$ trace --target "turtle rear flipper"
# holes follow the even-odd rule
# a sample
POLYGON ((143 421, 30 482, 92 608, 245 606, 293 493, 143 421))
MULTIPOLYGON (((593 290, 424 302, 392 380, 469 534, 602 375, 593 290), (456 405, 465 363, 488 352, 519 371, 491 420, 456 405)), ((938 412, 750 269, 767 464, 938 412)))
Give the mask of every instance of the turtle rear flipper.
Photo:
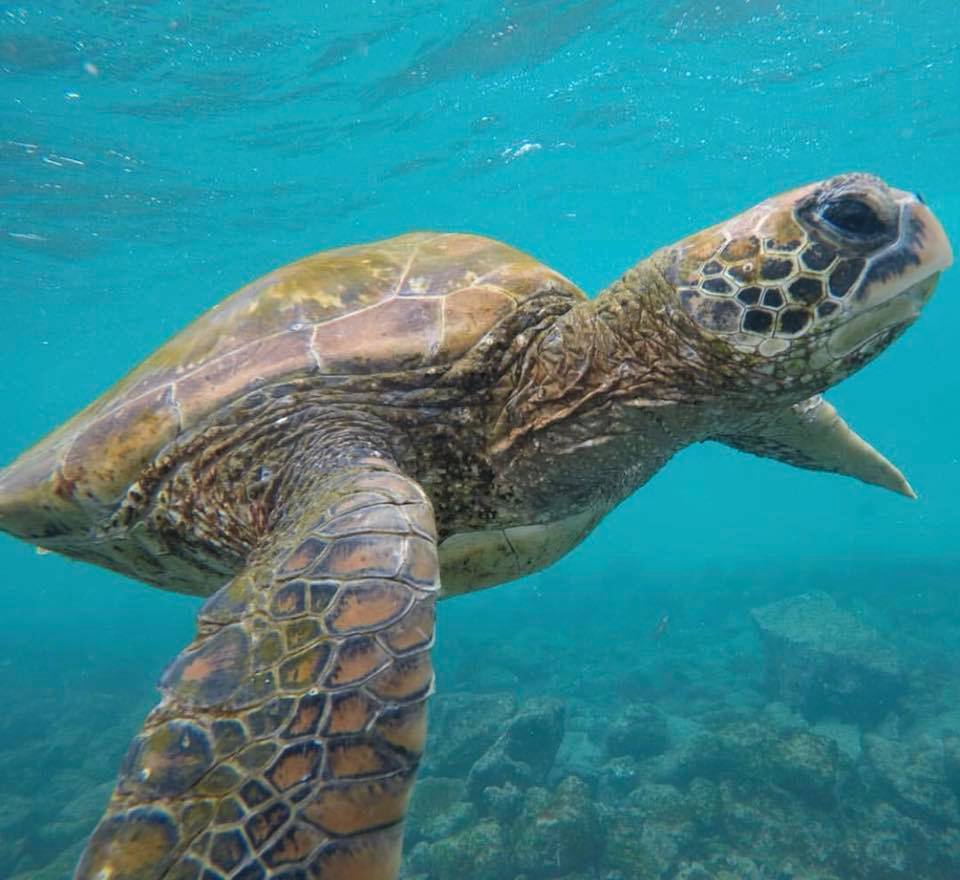
POLYGON ((733 434, 716 435, 713 439, 743 451, 778 460, 806 469, 828 471, 852 477, 866 483, 877 485, 914 499, 916 494, 899 469, 865 441, 848 426, 833 406, 818 395, 772 415, 766 414, 759 420, 733 434))
POLYGON ((89 842, 74 880, 195 880, 201 876, 247 880, 286 877, 321 877, 325 880, 394 880, 400 861, 402 820, 425 738, 426 703, 433 681, 429 652, 433 639, 434 602, 439 588, 433 507, 419 486, 382 461, 356 458, 345 468, 324 477, 270 536, 245 569, 202 606, 197 637, 170 665, 159 682, 163 696, 130 746, 108 809, 89 842))

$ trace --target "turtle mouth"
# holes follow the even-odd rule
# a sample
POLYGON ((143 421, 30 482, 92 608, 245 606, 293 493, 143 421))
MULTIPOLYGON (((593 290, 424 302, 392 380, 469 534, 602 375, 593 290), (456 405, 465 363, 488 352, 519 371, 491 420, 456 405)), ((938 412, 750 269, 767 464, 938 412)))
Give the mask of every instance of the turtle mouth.
POLYGON ((865 351, 877 346, 882 347, 881 340, 893 338, 914 322, 934 291, 941 273, 953 263, 953 255, 951 245, 940 223, 927 207, 909 193, 895 191, 900 205, 900 234, 896 241, 868 261, 859 281, 861 286, 854 298, 853 312, 841 325, 830 332, 827 347, 832 357, 843 357, 855 351, 865 351))
POLYGON ((846 321, 829 336, 828 347, 832 356, 839 358, 870 345, 873 340, 904 329, 914 322, 933 293, 940 275, 940 271, 936 271, 908 286, 898 293, 858 313, 846 321))

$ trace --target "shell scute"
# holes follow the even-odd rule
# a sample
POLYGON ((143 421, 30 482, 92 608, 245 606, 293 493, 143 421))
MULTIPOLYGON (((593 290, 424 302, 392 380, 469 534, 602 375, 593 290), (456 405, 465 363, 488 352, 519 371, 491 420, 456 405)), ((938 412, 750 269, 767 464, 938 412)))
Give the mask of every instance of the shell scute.
POLYGON ((505 317, 516 306, 513 298, 501 288, 488 285, 479 286, 458 290, 448 295, 443 301, 443 334, 441 342, 441 353, 448 358, 456 357, 468 350, 483 330, 505 317))
POLYGON ((276 378, 297 373, 314 364, 311 345, 312 329, 304 328, 279 333, 252 341, 199 367, 193 371, 177 379, 173 389, 182 422, 182 429, 190 429, 225 400, 239 397, 276 378))
POLYGON ((111 505, 129 487, 131 472, 137 473, 153 456, 153 451, 173 439, 179 430, 179 420, 168 385, 163 386, 129 400, 99 416, 77 434, 63 458, 60 472, 81 505, 99 507, 111 505))
POLYGON ((15 523, 16 534, 45 547, 48 540, 82 529, 87 517, 75 500, 75 485, 64 478, 59 466, 60 455, 68 445, 69 437, 58 432, 23 454, 10 469, 0 470, 0 530, 11 530, 7 523, 15 523))
POLYGON ((441 328, 441 300, 424 298, 413 300, 392 298, 368 308, 316 326, 313 333, 313 349, 323 372, 369 373, 389 369, 415 368, 431 357, 439 347, 441 328), (358 338, 364 341, 358 346, 358 338))

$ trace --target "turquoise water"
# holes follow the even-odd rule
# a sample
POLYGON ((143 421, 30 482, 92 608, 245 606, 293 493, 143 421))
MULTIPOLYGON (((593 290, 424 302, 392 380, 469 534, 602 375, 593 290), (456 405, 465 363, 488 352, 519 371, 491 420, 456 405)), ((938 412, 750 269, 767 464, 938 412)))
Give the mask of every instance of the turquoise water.
MULTIPOLYGON (((868 170, 924 195, 956 242, 960 234, 960 17, 946 0, 814 4, 782 2, 529 2, 116 3, 81 1, 0 6, 0 315, 1 462, 73 413, 193 317, 254 276, 309 252, 420 228, 474 231, 512 242, 594 293, 649 251, 789 187, 846 170, 868 170)), ((877 362, 830 393, 830 399, 859 432, 903 469, 921 497, 915 503, 840 478, 796 470, 710 445, 689 449, 611 516, 577 551, 541 575, 441 606, 435 750, 454 737, 455 694, 481 711, 490 695, 522 701, 540 693, 561 700, 567 713, 562 744, 549 776, 522 790, 524 810, 512 818, 459 791, 472 761, 425 767, 424 778, 447 779, 461 812, 411 828, 406 875, 426 878, 939 877, 960 877, 959 771, 950 764, 951 732, 960 733, 960 652, 956 328, 960 315, 960 274, 954 268, 917 325, 877 362), (763 661, 749 609, 815 589, 826 591, 898 652, 910 688, 898 708, 875 725, 846 725, 841 737, 799 716, 785 723, 763 680, 763 661), (695 724, 719 738, 729 715, 781 739, 794 730, 843 745, 835 800, 813 806, 763 770, 748 787, 718 761, 694 775, 713 793, 710 810, 696 806, 689 779, 655 773, 647 756, 621 767, 606 738, 629 705, 651 706, 668 717, 674 751, 695 724), (545 855, 510 829, 527 827, 569 774, 588 786, 583 853, 545 855), (671 621, 661 639, 649 638, 664 613, 671 621), (743 818, 761 803, 764 823, 743 818)), ((64 878, 102 808, 123 750, 155 698, 153 684, 166 663, 190 638, 197 603, 3 539, 0 543, 0 877, 64 878)))

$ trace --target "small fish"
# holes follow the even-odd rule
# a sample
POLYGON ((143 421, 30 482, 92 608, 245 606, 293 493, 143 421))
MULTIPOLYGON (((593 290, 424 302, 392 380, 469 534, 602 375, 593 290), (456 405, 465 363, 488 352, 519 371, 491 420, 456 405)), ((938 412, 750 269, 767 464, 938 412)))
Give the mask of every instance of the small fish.
POLYGON ((670 621, 670 617, 668 613, 664 613, 660 618, 650 635, 651 639, 658 641, 665 635, 668 629, 670 621))

